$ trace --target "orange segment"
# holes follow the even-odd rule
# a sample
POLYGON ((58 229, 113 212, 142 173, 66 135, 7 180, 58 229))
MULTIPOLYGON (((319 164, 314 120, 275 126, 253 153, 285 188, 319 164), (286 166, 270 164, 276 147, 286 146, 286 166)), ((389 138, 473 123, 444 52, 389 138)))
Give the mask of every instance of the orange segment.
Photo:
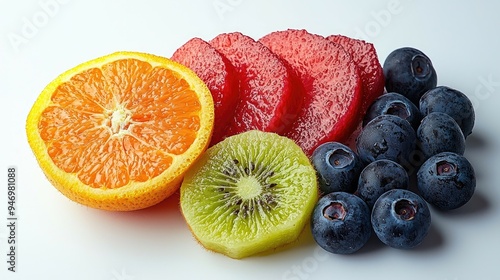
POLYGON ((73 200, 92 207, 110 210, 133 210, 147 207, 159 202, 177 190, 183 174, 206 148, 212 132, 214 115, 213 100, 207 87, 191 70, 166 58, 136 52, 118 52, 80 65, 62 74, 48 85, 42 92, 28 115, 26 127, 28 140, 42 170, 58 190, 73 200))

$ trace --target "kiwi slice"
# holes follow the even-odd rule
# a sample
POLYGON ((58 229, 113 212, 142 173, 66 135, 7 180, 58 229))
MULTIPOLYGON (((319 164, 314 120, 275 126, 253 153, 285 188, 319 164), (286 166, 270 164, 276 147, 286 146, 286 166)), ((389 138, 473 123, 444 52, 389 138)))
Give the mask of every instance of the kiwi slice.
POLYGON ((208 149, 186 173, 180 191, 180 201, 182 213, 195 238, 207 249, 238 259, 285 245, 296 240, 309 219, 318 197, 316 174, 309 160, 300 147, 291 140, 273 133, 254 130, 229 137, 208 149))

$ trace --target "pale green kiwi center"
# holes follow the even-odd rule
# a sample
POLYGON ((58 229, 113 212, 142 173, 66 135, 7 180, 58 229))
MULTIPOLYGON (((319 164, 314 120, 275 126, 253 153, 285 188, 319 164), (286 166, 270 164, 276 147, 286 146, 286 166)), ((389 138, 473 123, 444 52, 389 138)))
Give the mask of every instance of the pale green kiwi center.
POLYGON ((250 176, 246 177, 241 177, 239 181, 237 183, 237 188, 236 188, 238 196, 245 200, 250 200, 256 198, 258 198, 262 193, 262 186, 258 179, 253 176, 250 176))

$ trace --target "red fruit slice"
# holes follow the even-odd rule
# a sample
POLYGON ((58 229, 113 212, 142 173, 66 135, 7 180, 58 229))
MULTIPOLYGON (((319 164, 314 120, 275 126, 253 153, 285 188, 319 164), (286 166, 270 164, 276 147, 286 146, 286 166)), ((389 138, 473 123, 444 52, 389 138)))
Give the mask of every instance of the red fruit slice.
POLYGON ((221 34, 212 39, 209 43, 228 58, 238 72, 240 83, 239 93, 240 99, 235 112, 225 137, 254 129, 279 133, 287 129, 296 118, 301 99, 300 87, 296 87, 292 70, 276 55, 263 45, 251 38, 238 32, 221 34))
POLYGON ((215 113, 213 133, 210 146, 220 142, 223 138, 230 120, 234 114, 234 110, 238 101, 238 77, 235 69, 228 59, 209 44, 200 38, 193 38, 187 42, 174 52, 171 59, 188 67, 194 71, 205 83, 211 92, 214 102, 214 109, 215 113))
POLYGON ((285 30, 271 33, 258 40, 291 65, 302 82, 305 90, 305 98, 297 119, 285 135, 295 141, 310 156, 315 148, 326 141, 342 141, 348 138, 351 133, 357 126, 359 118, 358 113, 361 105, 362 89, 361 80, 356 66, 346 51, 340 46, 318 35, 312 34, 304 30, 285 30))
POLYGON ((350 54, 354 62, 357 66, 360 74, 363 86, 363 96, 362 111, 363 115, 374 100, 384 92, 384 86, 385 82, 384 78, 383 69, 380 63, 375 49, 373 44, 361 40, 355 39, 340 35, 332 35, 327 37, 327 39, 339 44, 350 54))

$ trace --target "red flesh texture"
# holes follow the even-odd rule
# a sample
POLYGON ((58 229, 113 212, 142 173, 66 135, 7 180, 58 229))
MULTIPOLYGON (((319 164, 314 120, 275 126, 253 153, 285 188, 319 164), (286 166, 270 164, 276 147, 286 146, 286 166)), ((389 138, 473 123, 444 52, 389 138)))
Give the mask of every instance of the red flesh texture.
POLYGON ((254 129, 271 132, 281 133, 287 129, 296 118, 299 109, 302 96, 300 87, 296 87, 292 69, 284 63, 281 59, 262 44, 249 37, 238 32, 221 34, 212 39, 209 43, 228 58, 238 72, 240 83, 239 95, 240 99, 225 136, 226 137, 254 129))
POLYGON ((375 49, 373 45, 362 40, 355 39, 340 35, 331 35, 326 38, 342 46, 351 56, 354 62, 357 66, 360 74, 363 86, 363 99, 360 117, 362 118, 366 112, 366 111, 376 98, 380 96, 384 91, 385 79, 383 73, 383 69, 380 63, 375 49))
POLYGON ((214 109, 215 115, 213 132, 210 146, 214 145, 222 140, 229 124, 229 120, 232 118, 238 99, 238 77, 236 71, 227 58, 205 41, 199 38, 193 38, 187 42, 174 52, 171 59, 186 66, 195 72, 207 86, 211 92, 214 102, 214 109))
POLYGON ((303 85, 305 92, 304 102, 297 119, 292 125, 286 136, 292 139, 304 150, 306 154, 311 155, 315 148, 321 144, 330 141, 342 141, 347 139, 357 126, 362 98, 362 83, 356 66, 346 51, 340 46, 318 35, 312 34, 304 30, 288 30, 270 33, 259 40, 285 60, 294 68, 303 85))

